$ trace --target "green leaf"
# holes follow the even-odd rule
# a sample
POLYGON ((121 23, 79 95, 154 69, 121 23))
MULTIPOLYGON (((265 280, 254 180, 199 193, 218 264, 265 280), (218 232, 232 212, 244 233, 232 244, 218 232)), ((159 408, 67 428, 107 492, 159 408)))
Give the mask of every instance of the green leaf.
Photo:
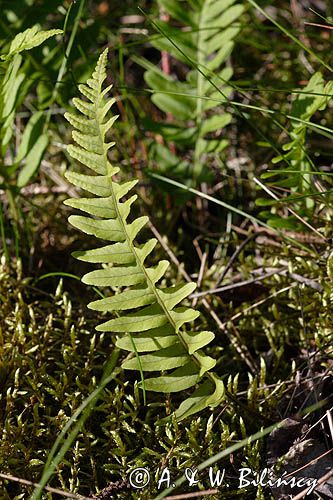
POLYGON ((81 174, 74 172, 66 172, 65 176, 68 180, 70 182, 76 186, 80 187, 93 194, 103 197, 111 197, 111 184, 109 179, 105 176, 94 176, 81 174))
POLYGON ((123 369, 134 370, 139 370, 141 364, 141 369, 146 372, 153 371, 161 371, 168 370, 184 366, 190 359, 188 354, 181 345, 178 343, 150 354, 140 356, 140 363, 137 357, 125 361, 122 365, 123 369))
MULTIPOLYGON (((190 145, 193 141, 197 132, 196 127, 190 127, 186 129, 175 124, 161 123, 157 123, 153 121, 148 117, 144 117, 142 120, 142 123, 145 129, 156 133, 161 135, 168 141, 174 141, 180 144, 186 144, 190 145)), ((169 153, 171 151, 167 148, 166 148, 169 153)))
POLYGON ((30 180, 33 176, 39 167, 41 163, 49 142, 47 134, 44 134, 39 137, 30 150, 25 159, 25 164, 22 168, 18 176, 17 182, 17 186, 20 188, 24 187, 30 180))
POLYGON ((240 31, 240 28, 237 26, 232 26, 223 30, 217 29, 212 37, 205 41, 206 45, 206 52, 210 54, 218 52, 220 50, 236 38, 240 31))
POLYGON ((184 9, 183 5, 177 0, 159 0, 159 4, 165 9, 165 11, 178 20, 183 23, 191 26, 195 26, 195 22, 194 17, 191 11, 184 9))
MULTIPOLYGON (((312 75, 308 83, 301 91, 293 101, 290 114, 291 118, 289 136, 292 140, 282 145, 282 150, 285 154, 280 154, 271 160, 273 164, 281 165, 281 170, 277 169, 273 172, 266 172, 261 175, 262 178, 266 178, 273 177, 274 182, 271 181, 271 185, 279 188, 288 189, 290 192, 290 199, 294 201, 296 196, 299 195, 297 203, 297 212, 304 217, 310 216, 314 208, 314 202, 312 198, 313 191, 311 177, 311 171, 316 170, 312 160, 308 153, 308 139, 307 137, 309 125, 314 114, 320 110, 324 110, 327 106, 331 99, 333 86, 331 81, 325 85, 323 75, 319 72, 312 75)), ((293 229, 298 226, 297 222, 291 218, 287 220, 272 216, 270 220, 270 225, 280 228, 293 229)), ((288 197, 284 197, 284 201, 288 202, 288 197)))
POLYGON ((58 29, 54 29, 46 31, 41 31, 37 25, 33 27, 28 29, 21 33, 17 34, 11 43, 7 54, 1 56, 1 59, 6 60, 21 52, 25 50, 29 50, 42 44, 49 38, 63 33, 63 31, 58 29))
POLYGON ((169 24, 157 19, 154 23, 157 28, 162 35, 153 39, 152 41, 152 45, 159 50, 168 52, 177 59, 187 64, 188 64, 188 59, 196 60, 196 53, 195 34, 189 30, 184 32, 174 27, 169 24))
POLYGON ((122 225, 120 221, 116 219, 101 220, 97 220, 87 217, 74 215, 69 217, 69 221, 73 226, 88 234, 94 235, 98 238, 104 239, 109 241, 120 242, 125 240, 125 236, 122 225))
POLYGON ((170 112, 182 120, 190 120, 193 116, 194 111, 195 113, 196 104, 195 99, 187 98, 186 97, 169 94, 153 94, 152 100, 160 109, 166 113, 170 112))
MULTIPOLYGON (((176 420, 182 420, 197 412, 202 410, 207 407, 207 400, 211 394, 212 389, 212 385, 208 380, 199 386, 199 387, 191 396, 181 403, 179 407, 175 412, 176 420)), ((162 424, 170 421, 171 417, 167 417, 161 421, 162 424)))
POLYGON ((193 309, 188 308, 184 307, 179 307, 170 313, 176 327, 176 331, 178 331, 185 323, 194 321, 196 319, 200 316, 199 310, 198 312, 193 309))
POLYGON ((258 206, 271 206, 275 204, 276 202, 275 200, 263 198, 258 198, 255 200, 255 204, 258 206))
POLYGON ((215 22, 218 17, 226 11, 229 7, 235 3, 235 0, 209 0, 205 2, 204 3, 205 24, 208 25, 215 22))
MULTIPOLYGON (((132 340, 134 341, 137 352, 145 352, 156 351, 170 346, 174 344, 178 341, 178 337, 170 324, 166 324, 165 326, 153 329, 147 332, 141 332, 140 335, 132 335, 132 340)), ((131 340, 128 336, 124 336, 117 340, 116 345, 122 349, 132 352, 134 352, 133 345, 131 340)))
MULTIPOLYGON (((176 411, 175 414, 177 420, 182 420, 193 414, 201 411, 205 408, 209 406, 214 407, 221 403, 225 392, 223 382, 213 375, 215 386, 209 381, 204 382, 193 394, 182 403, 176 411)), ((169 417, 166 419, 164 419, 164 423, 171 418, 169 417)))
MULTIPOLYGON (((149 391, 166 393, 179 392, 187 389, 194 385, 198 382, 200 377, 198 373, 197 368, 191 361, 184 366, 175 370, 175 371, 168 375, 153 378, 145 379, 145 389, 149 391)), ((138 385, 142 388, 142 384, 138 385)))
POLYGON ((65 204, 94 216, 105 218, 110 218, 112 219, 116 217, 116 209, 111 196, 104 198, 74 198, 65 200, 65 204))
POLYGON ((45 114, 41 111, 34 113, 31 117, 26 126, 24 130, 20 144, 17 153, 15 160, 15 164, 21 162, 27 155, 37 141, 40 136, 41 136, 45 122, 45 114))
POLYGON ((87 151, 81 147, 69 145, 68 148, 69 153, 72 157, 93 170, 97 173, 102 175, 106 175, 108 171, 107 165, 103 160, 103 155, 95 153, 91 151, 87 151))
MULTIPOLYGON (((210 71, 214 71, 218 69, 217 68, 221 66, 221 64, 225 62, 231 54, 234 47, 234 42, 232 41, 226 41, 218 51, 215 56, 212 57, 207 63, 207 67, 210 71)), ((235 29, 232 31, 234 35, 237 31, 235 29)), ((220 40, 220 42, 222 37, 221 35, 220 40)))
POLYGON ((91 250, 83 251, 77 251, 72 254, 76 259, 81 260, 86 262, 97 263, 129 264, 133 263, 135 262, 135 258, 127 242, 120 242, 112 245, 108 245, 103 247, 91 250))
POLYGON ((189 283, 185 284, 181 284, 171 287, 167 289, 158 290, 158 294, 160 298, 165 305, 167 309, 171 310, 179 303, 194 291, 196 287, 195 283, 189 283))
POLYGON ((207 372, 214 368, 216 364, 216 360, 210 357, 205 355, 202 351, 197 351, 196 354, 196 358, 200 363, 200 371, 199 373, 201 378, 206 372, 207 372))
MULTIPOLYGON (((156 328, 161 327, 167 324, 168 318, 159 304, 154 304, 139 311, 106 322, 100 325, 96 329, 99 331, 128 332, 137 332, 146 331, 152 328, 156 328)), ((142 278, 141 282, 143 282, 142 278)))
POLYGON ((215 336, 211 331, 194 332, 188 331, 190 332, 182 332, 182 337, 186 343, 188 350, 189 354, 193 354, 193 353, 209 344, 215 337, 215 336))
POLYGON ((200 131, 201 135, 203 136, 207 134, 208 133, 217 131, 223 128, 228 125, 231 121, 232 117, 230 114, 225 114, 223 115, 214 115, 206 120, 205 121, 200 131))
POLYGON ((277 217, 270 217, 267 222, 270 226, 274 228, 292 230, 297 230, 297 228, 298 224, 296 219, 292 217, 285 218, 277 217))
POLYGON ((144 287, 125 291, 117 294, 112 297, 110 297, 90 303, 88 306, 91 309, 99 311, 118 311, 132 309, 148 305, 154 303, 155 295, 151 292, 147 286, 144 287))
MULTIPOLYGON (((154 21, 153 24, 158 34, 151 42, 154 47, 169 54, 186 65, 188 70, 185 81, 167 75, 148 61, 135 57, 135 61, 146 69, 145 80, 152 90, 151 100, 159 109, 168 114, 168 122, 173 114, 173 123, 161 123, 155 126, 155 130, 163 136, 166 141, 173 141, 182 154, 175 164, 165 152, 163 164, 159 161, 158 146, 151 147, 152 160, 157 168, 171 176, 180 175, 182 181, 189 182, 207 181, 208 176, 206 172, 207 156, 218 157, 228 144, 226 140, 215 142, 201 142, 198 138, 222 129, 231 122, 231 114, 221 115, 216 109, 222 103, 226 102, 232 90, 232 86, 226 85, 232 75, 232 68, 228 67, 220 67, 225 63, 234 47, 234 40, 240 30, 239 18, 244 11, 244 6, 234 0, 185 0, 180 3, 175 0, 159 0, 160 9, 164 9, 174 18, 170 22, 154 21), (190 161, 182 161, 187 152, 190 161), (208 116, 208 110, 215 110, 208 116)), ((150 130, 154 130, 153 126, 149 124, 150 130)), ((183 192, 182 197, 186 199, 183 192)))
MULTIPOLYGON (((123 266, 115 267, 93 271, 85 275, 82 279, 83 283, 99 287, 114 286, 126 286, 135 285, 145 282, 145 277, 138 265, 132 266, 123 266)), ((111 322, 107 322, 107 324, 102 324, 105 326, 111 322)), ((116 320, 110 320, 113 321, 118 321, 116 320)), ((122 330, 116 330, 119 331, 124 331, 122 330)))
POLYGON ((238 20, 244 11, 244 6, 239 4, 231 7, 220 14, 219 16, 215 17, 213 22, 214 24, 217 28, 222 29, 228 26, 235 21, 238 20))

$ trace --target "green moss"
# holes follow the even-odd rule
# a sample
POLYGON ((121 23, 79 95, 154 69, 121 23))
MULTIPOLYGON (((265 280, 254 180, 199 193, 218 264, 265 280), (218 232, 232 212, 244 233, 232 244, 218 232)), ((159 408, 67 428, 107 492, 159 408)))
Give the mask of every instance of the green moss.
MULTIPOLYGON (((126 479, 133 467, 147 467, 155 477, 155 481, 141 493, 126 489, 117 491, 117 498, 150 498, 157 493, 156 481, 162 468, 168 466, 175 479, 188 467, 195 468, 199 463, 246 436, 279 419, 279 413, 287 404, 288 396, 294 388, 296 370, 305 366, 301 354, 307 343, 317 343, 319 370, 324 371, 329 359, 325 353, 332 336, 330 286, 327 280, 325 262, 319 262, 310 274, 313 279, 319 278, 324 287, 323 294, 301 284, 298 292, 292 289, 283 297, 252 309, 226 327, 235 343, 242 340, 253 357, 262 356, 261 369, 246 381, 247 370, 239 352, 229 345, 221 352, 217 341, 214 354, 220 353, 221 371, 231 370, 227 389, 249 407, 240 420, 237 406, 226 404, 193 420, 189 419, 181 424, 171 423, 164 427, 155 426, 155 422, 177 406, 178 400, 149 395, 147 408, 142 406, 142 397, 134 378, 124 378, 122 371, 108 386, 62 462, 50 484, 68 491, 89 495, 102 489, 109 484, 126 479), (301 300, 304 317, 302 321, 295 300, 301 300), (293 346, 293 354, 288 353, 288 345, 293 346), (252 411, 259 416, 254 421, 252 411), (306 339, 304 332, 303 321, 306 325, 306 339), (227 362, 234 359, 234 367, 227 362)), ((77 408, 96 387, 102 375, 103 366, 114 348, 112 336, 93 332, 96 322, 84 314, 79 303, 72 303, 61 279, 53 294, 38 289, 29 278, 23 278, 20 262, 10 269, 2 262, 0 273, 0 368, 1 386, 0 409, 0 468, 3 473, 9 473, 37 483, 49 451, 62 428, 77 408)), ((218 462, 218 468, 226 468, 231 487, 238 488, 234 470, 242 466, 261 468, 266 464, 261 442, 250 444, 235 455, 233 465, 228 459, 218 462)), ((12 499, 21 493, 32 490, 13 482, 2 481, 3 499, 12 499)), ((286 278, 277 275, 270 283, 270 293, 284 287, 286 278)), ((292 272, 305 273, 306 262, 298 258, 292 272)), ((207 474, 202 478, 202 487, 210 487, 207 474)), ((248 490, 247 498, 254 498, 259 492, 248 490)), ((249 259, 240 266, 250 266, 249 259)), ((228 491, 222 487, 221 494, 228 491)))

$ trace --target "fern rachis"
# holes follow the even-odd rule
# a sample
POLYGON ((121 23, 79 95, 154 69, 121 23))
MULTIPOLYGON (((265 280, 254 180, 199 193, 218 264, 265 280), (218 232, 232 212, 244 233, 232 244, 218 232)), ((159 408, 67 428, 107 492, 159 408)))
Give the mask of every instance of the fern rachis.
POLYGON ((128 359, 122 364, 125 369, 149 372, 161 371, 162 375, 145 379, 145 389, 164 393, 179 392, 201 383, 193 394, 182 403, 176 414, 178 420, 209 406, 215 406, 223 399, 224 385, 212 371, 216 361, 203 353, 202 349, 214 339, 214 333, 185 331, 184 324, 193 322, 200 314, 196 310, 178 305, 196 288, 192 282, 162 289, 157 285, 164 275, 169 265, 168 261, 162 260, 154 267, 148 267, 146 261, 158 241, 151 239, 140 245, 136 243, 136 237, 149 220, 145 215, 128 223, 132 205, 136 200, 136 195, 124 199, 137 181, 118 183, 113 179, 120 169, 113 167, 108 159, 108 150, 114 143, 107 143, 105 137, 117 117, 106 118, 114 100, 105 97, 111 87, 101 89, 106 76, 107 50, 100 57, 93 75, 86 84, 78 87, 87 100, 75 98, 72 102, 82 115, 66 113, 66 117, 74 128, 73 138, 78 145, 67 147, 70 155, 91 169, 97 176, 68 172, 67 177, 73 184, 86 190, 97 197, 66 200, 66 204, 88 214, 88 216, 72 215, 68 221, 80 230, 112 243, 100 248, 75 253, 76 257, 84 261, 103 264, 103 268, 86 274, 83 278, 84 283, 100 287, 115 287, 119 290, 116 295, 92 302, 89 306, 93 310, 118 313, 116 317, 105 322, 97 327, 99 331, 123 334, 117 341, 118 347, 141 356, 128 359))

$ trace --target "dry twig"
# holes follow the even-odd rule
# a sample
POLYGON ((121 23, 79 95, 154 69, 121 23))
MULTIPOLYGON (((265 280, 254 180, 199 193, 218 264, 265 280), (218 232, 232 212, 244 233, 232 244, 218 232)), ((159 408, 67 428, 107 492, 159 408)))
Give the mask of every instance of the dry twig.
MULTIPOLYGON (((47 486, 43 487, 48 492, 60 495, 63 497, 70 498, 78 500, 92 500, 92 498, 68 492, 47 486)), ((40 485, 39 484, 8 474, 6 474, 0 473, 0 479, 16 482, 23 485, 30 486, 38 487, 40 485)))

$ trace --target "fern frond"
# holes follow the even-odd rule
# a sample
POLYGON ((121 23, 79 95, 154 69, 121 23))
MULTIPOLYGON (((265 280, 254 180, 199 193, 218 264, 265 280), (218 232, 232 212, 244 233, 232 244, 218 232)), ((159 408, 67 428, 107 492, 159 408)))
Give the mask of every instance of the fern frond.
MULTIPOLYGON (((261 176, 265 178, 270 178, 270 185, 276 187, 290 190, 292 198, 295 192, 300 195, 306 195, 318 192, 312 186, 311 172, 315 173, 316 169, 311 158, 308 146, 308 124, 312 119, 316 112, 325 110, 331 98, 333 90, 333 81, 329 81, 326 85, 321 73, 317 72, 310 79, 308 83, 297 96, 294 100, 291 109, 290 115, 296 119, 291 119, 291 126, 289 132, 291 140, 282 146, 283 153, 272 160, 273 164, 283 165, 283 172, 265 173, 261 176)), ((315 205, 313 198, 304 196, 300 201, 293 201, 295 207, 297 212, 303 215, 310 214, 315 205)), ((274 206, 268 216, 273 225, 277 222, 281 228, 281 218, 276 214, 276 209, 274 206)), ((286 218, 284 221, 285 227, 289 228, 292 218, 286 218)), ((264 200, 258 199, 257 204, 268 204, 264 200)), ((283 200, 288 202, 288 197, 284 197, 283 200)))
POLYGON ((137 236, 149 219, 145 216, 129 221, 132 206, 137 196, 127 196, 137 181, 118 183, 113 177, 119 172, 119 168, 112 166, 108 158, 108 151, 112 143, 107 142, 106 136, 116 117, 109 118, 107 114, 114 101, 105 97, 110 88, 102 89, 106 74, 107 50, 100 57, 93 75, 86 84, 78 87, 87 100, 73 99, 74 105, 81 114, 66 113, 66 118, 74 127, 73 137, 77 144, 68 146, 69 154, 92 170, 93 176, 70 172, 65 175, 71 183, 89 192, 97 197, 66 200, 66 204, 89 215, 71 215, 68 220, 75 227, 86 233, 109 242, 106 246, 74 254, 79 260, 103 264, 102 268, 88 273, 82 279, 84 283, 100 287, 116 287, 118 294, 89 303, 92 310, 117 313, 117 317, 108 320, 97 327, 99 331, 121 334, 116 345, 134 354, 122 364, 124 368, 130 370, 142 370, 146 373, 163 371, 163 374, 144 379, 146 390, 168 393, 181 391, 197 385, 204 376, 208 379, 194 391, 192 396, 183 403, 175 414, 180 419, 208 406, 216 406, 221 400, 224 393, 223 383, 210 371, 215 365, 216 361, 201 351, 215 336, 210 332, 185 331, 184 325, 192 322, 199 316, 199 312, 179 305, 196 287, 193 283, 161 288, 158 283, 164 276, 170 262, 162 260, 155 266, 149 266, 148 259, 157 243, 156 239, 151 239, 140 245, 136 241, 137 236), (134 355, 140 352, 140 363, 134 355))
MULTIPOLYGON (((159 123, 158 132, 168 141, 172 140, 181 149, 187 146, 194 150, 192 162, 192 178, 200 179, 205 174, 203 166, 206 156, 219 154, 227 147, 227 141, 220 133, 232 120, 231 114, 221 110, 221 104, 226 102, 231 91, 229 81, 233 73, 231 68, 225 64, 234 47, 234 40, 240 30, 238 21, 245 8, 234 0, 200 0, 196 2, 173 0, 158 0, 160 7, 176 21, 178 26, 173 26, 168 22, 158 21, 154 22, 161 34, 152 40, 152 45, 159 50, 167 52, 188 67, 186 80, 182 81, 168 75, 144 59, 136 59, 146 70, 144 77, 147 83, 154 92, 152 100, 159 109, 174 116, 173 127, 159 123), (184 140, 184 127, 187 132, 184 140), (179 23, 183 24, 183 29, 179 27, 179 23)), ((168 155, 166 149, 159 148, 161 156, 170 157, 169 168, 173 169, 172 157, 168 155)), ((156 124, 151 125, 156 130, 156 124)))

